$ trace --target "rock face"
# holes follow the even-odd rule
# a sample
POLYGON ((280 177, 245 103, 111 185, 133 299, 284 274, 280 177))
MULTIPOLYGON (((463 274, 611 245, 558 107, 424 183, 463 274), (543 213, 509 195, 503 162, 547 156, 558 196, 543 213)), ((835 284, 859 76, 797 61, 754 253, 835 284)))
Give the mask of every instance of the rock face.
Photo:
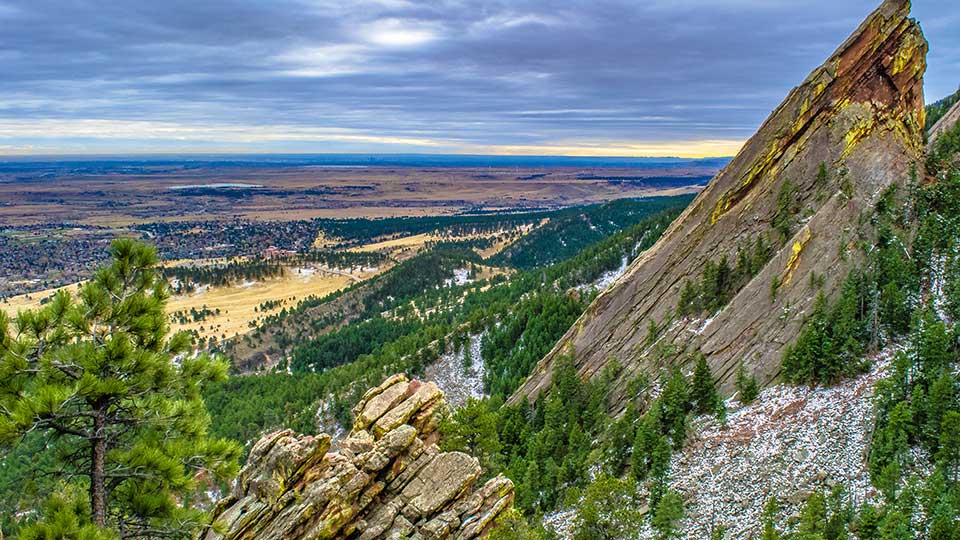
POLYGON ((869 225, 862 220, 886 186, 908 180, 910 165, 920 159, 925 112, 922 89, 927 43, 917 23, 909 18, 910 4, 907 0, 888 0, 872 13, 823 65, 792 91, 731 162, 706 187, 654 247, 639 256, 624 275, 599 296, 512 398, 533 397, 549 387, 556 358, 571 353, 582 377, 596 376, 613 359, 623 368, 613 387, 614 397, 624 398, 628 382, 642 371, 655 376, 662 366, 685 362, 697 349, 705 354, 724 391, 730 393, 741 360, 763 385, 777 380, 784 349, 795 339, 819 289, 833 297, 858 258, 857 240, 869 225), (779 234, 774 226, 779 194, 788 180, 793 190, 789 237, 762 268, 722 309, 701 320, 677 315, 678 298, 685 281, 697 282, 707 261, 718 262, 724 255, 735 266, 738 248, 765 234, 780 247, 779 234), (827 179, 817 178, 821 163, 828 169, 827 179), (651 322, 659 329, 651 340, 648 328, 651 322))
POLYGON ((484 536, 498 517, 513 507, 513 483, 501 475, 476 488, 483 471, 475 458, 461 452, 440 452, 435 444, 437 437, 438 413, 445 404, 443 394, 435 385, 395 375, 367 393, 354 410, 356 420, 351 433, 341 442, 339 452, 328 453, 331 443, 329 435, 305 436, 286 430, 265 436, 255 444, 231 494, 214 511, 213 523, 203 535, 206 540, 298 539, 446 539, 467 540, 484 536))

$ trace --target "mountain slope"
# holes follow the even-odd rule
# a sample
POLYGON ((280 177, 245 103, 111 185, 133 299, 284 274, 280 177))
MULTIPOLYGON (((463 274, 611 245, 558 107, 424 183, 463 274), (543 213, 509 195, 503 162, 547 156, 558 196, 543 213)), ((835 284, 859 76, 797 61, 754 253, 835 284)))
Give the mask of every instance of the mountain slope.
POLYGON ((926 125, 930 134, 938 130, 933 129, 951 109, 955 109, 955 105, 960 102, 960 88, 951 95, 945 97, 926 107, 927 112, 926 125))
POLYGON ((741 361, 765 385, 778 378, 782 353, 795 338, 816 297, 807 283, 816 282, 828 297, 834 296, 858 257, 852 247, 869 226, 860 219, 887 186, 906 180, 910 166, 921 158, 924 117, 922 86, 927 44, 917 23, 909 18, 910 2, 903 0, 888 0, 872 13, 839 49, 788 96, 725 169, 717 175, 652 249, 640 255, 621 279, 599 296, 512 398, 537 395, 549 387, 555 362, 570 353, 581 376, 593 377, 614 361, 623 367, 614 387, 614 406, 621 404, 629 381, 642 372, 654 374, 663 366, 685 362, 697 349, 705 354, 724 391, 729 392, 741 361), (716 277, 716 268, 738 261, 738 252, 766 241, 771 244, 737 280, 716 277), (678 315, 678 301, 687 283, 709 282, 721 288, 689 313, 678 315))
MULTIPOLYGON (((929 147, 932 147, 939 137, 953 128, 960 119, 960 101, 955 101, 951 107, 941 116, 928 132, 929 147)), ((960 98, 960 91, 953 96, 960 98)))

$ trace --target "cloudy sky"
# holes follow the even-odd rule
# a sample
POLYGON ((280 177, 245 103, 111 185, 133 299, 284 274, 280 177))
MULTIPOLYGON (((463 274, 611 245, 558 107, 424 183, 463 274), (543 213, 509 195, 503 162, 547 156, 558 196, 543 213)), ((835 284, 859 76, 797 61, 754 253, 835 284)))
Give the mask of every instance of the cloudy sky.
MULTIPOLYGON (((121 0, 0 0, 0 154, 199 152, 387 152, 618 155, 729 155, 749 136, 790 89, 837 47, 880 0, 435 0, 121 0)), ((960 10, 954 0, 915 0, 914 12, 932 45, 927 80, 928 102, 950 93, 960 85, 960 10)))

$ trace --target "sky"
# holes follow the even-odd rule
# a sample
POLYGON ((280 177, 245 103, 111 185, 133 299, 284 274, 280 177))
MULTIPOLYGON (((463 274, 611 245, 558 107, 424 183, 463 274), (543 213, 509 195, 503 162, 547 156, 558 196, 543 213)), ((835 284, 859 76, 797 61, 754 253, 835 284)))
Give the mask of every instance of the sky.
MULTIPOLYGON (((311 0, 0 0, 0 154, 273 153, 446 153, 550 155, 705 156, 732 155, 791 89, 833 52, 880 0, 483 0, 369 0, 345 1, 311 0)), ((928 102, 952 93, 960 82, 960 9, 954 0, 915 0, 914 11, 931 43, 926 88, 928 102)))

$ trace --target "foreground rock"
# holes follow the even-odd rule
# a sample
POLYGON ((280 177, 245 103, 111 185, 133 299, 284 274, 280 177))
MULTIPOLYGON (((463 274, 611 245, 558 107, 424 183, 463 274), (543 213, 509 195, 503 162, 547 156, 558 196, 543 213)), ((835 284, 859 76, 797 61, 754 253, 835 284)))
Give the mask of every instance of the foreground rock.
POLYGON ((482 471, 477 459, 461 452, 441 452, 437 447, 439 413, 445 405, 443 394, 435 384, 409 380, 397 374, 366 394, 354 410, 356 420, 351 433, 341 442, 339 452, 328 453, 331 443, 329 435, 303 436, 287 430, 267 435, 255 444, 232 492, 214 511, 213 525, 202 536, 207 540, 290 539, 446 539, 467 540, 484 536, 499 516, 513 507, 513 483, 501 475, 477 487, 482 471))
MULTIPOLYGON (((614 361, 624 368, 614 384, 614 398, 624 398, 629 382, 643 372, 655 377, 663 366, 686 362, 695 350, 704 353, 727 394, 732 393, 735 375, 742 361, 764 386, 778 379, 783 352, 796 338, 819 290, 835 298, 847 273, 859 264, 858 242, 871 234, 868 216, 885 187, 908 182, 911 166, 922 158, 925 115, 922 86, 927 45, 917 23, 909 18, 910 1, 886 0, 823 65, 792 91, 724 170, 713 179, 653 248, 640 255, 621 278, 599 296, 512 398, 515 403, 525 396, 532 400, 549 387, 556 358, 571 353, 582 377, 595 377, 614 361), (708 261, 737 264, 739 250, 761 236, 775 243, 777 250, 718 312, 684 317, 677 316, 678 299, 686 281, 698 282, 708 261)), ((625 398, 611 401, 623 407, 625 398)))

